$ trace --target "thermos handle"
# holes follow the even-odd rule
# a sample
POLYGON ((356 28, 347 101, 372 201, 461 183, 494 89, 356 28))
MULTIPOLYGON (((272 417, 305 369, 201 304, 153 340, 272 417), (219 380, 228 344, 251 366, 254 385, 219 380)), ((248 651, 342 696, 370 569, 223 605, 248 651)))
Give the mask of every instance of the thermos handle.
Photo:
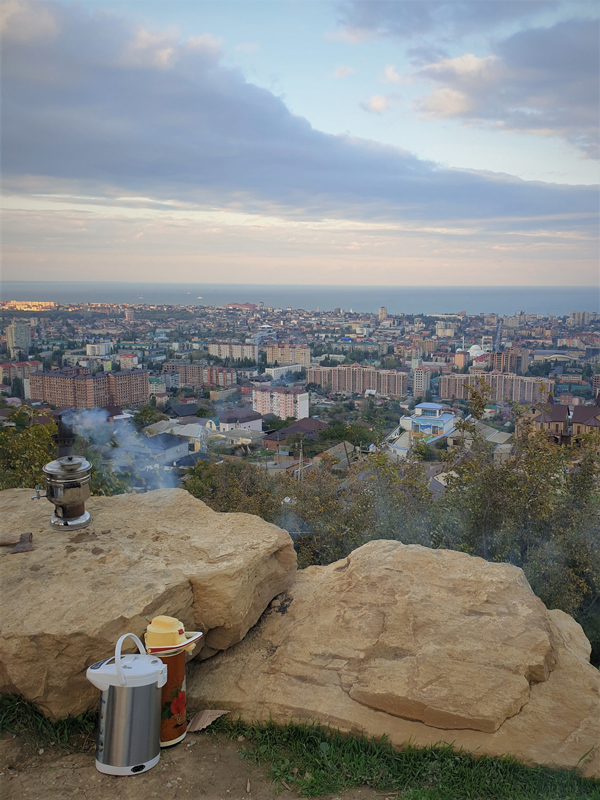
POLYGON ((115 652, 115 663, 116 671, 119 681, 122 686, 126 686, 126 678, 123 674, 121 664, 121 650, 124 640, 129 637, 134 640, 140 653, 145 655, 146 653, 144 646, 138 637, 134 634, 130 633, 126 633, 120 637, 116 645, 115 652))

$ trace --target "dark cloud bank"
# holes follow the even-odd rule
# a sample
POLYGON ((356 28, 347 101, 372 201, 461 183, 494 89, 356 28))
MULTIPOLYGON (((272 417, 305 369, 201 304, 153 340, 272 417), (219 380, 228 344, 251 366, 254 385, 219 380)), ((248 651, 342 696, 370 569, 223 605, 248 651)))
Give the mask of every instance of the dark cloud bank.
POLYGON ((589 157, 598 158, 600 34, 597 3, 588 3, 587 8, 594 16, 576 17, 587 7, 583 4, 568 5, 544 0, 477 0, 446 2, 442 0, 347 0, 339 5, 340 21, 346 28, 365 35, 386 36, 418 44, 407 51, 421 68, 417 75, 435 81, 438 91, 421 99, 420 110, 432 117, 461 119, 466 122, 511 131, 561 137, 589 157), (490 35, 491 57, 485 57, 469 71, 464 64, 448 58, 443 43, 460 42, 464 36, 474 32, 490 35), (535 19, 543 12, 557 10, 576 15, 545 28, 535 19), (505 22, 529 26, 512 35, 503 38, 496 35, 497 27, 505 22))
POLYGON ((3 126, 3 169, 6 191, 75 191, 96 195, 135 194, 290 214, 392 219, 447 219, 592 214, 596 208, 596 189, 525 182, 512 177, 439 168, 400 150, 348 137, 328 135, 312 128, 308 121, 291 114, 284 102, 268 91, 247 83, 241 73, 221 66, 219 48, 207 38, 185 42, 140 30, 129 22, 107 14, 90 15, 77 6, 7 1, 2 53, 3 126))

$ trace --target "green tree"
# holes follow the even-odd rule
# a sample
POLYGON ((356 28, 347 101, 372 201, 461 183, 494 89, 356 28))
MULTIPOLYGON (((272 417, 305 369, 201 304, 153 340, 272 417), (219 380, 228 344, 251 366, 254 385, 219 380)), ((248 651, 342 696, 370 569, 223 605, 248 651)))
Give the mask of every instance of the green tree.
POLYGON ((150 405, 146 405, 134 413, 133 422, 136 430, 141 431, 142 429, 159 421, 169 419, 166 415, 161 412, 154 406, 150 405))
POLYGON ((24 397, 24 390, 23 383, 22 379, 18 377, 13 377, 11 384, 11 392, 12 396, 22 398, 24 397))
POLYGON ((0 428, 0 489, 33 487, 37 484, 43 484, 45 479, 41 468, 56 457, 56 447, 53 436, 57 431, 55 424, 36 424, 33 420, 41 415, 35 410, 26 406, 22 406, 17 410, 10 412, 9 419, 16 426, 0 428))
MULTIPOLYGON (((435 545, 454 548, 494 561, 507 561, 523 569, 535 593, 551 608, 559 608, 586 623, 586 630, 593 631, 598 624, 600 592, 600 527, 599 462, 600 442, 598 437, 589 435, 576 444, 564 446, 552 442, 544 431, 535 431, 524 417, 522 408, 515 407, 517 435, 511 460, 506 463, 495 463, 490 447, 477 430, 476 421, 481 418, 485 404, 485 392, 473 390, 470 400, 472 416, 458 425, 465 433, 470 443, 469 451, 462 447, 447 452, 447 489, 439 509, 439 524, 433 536, 435 545)), ((595 640, 596 653, 600 640, 595 640)))
POLYGON ((278 490, 280 486, 276 483, 277 479, 265 474, 259 467, 238 462, 227 461, 221 464, 198 462, 188 474, 185 487, 191 494, 209 505, 213 510, 225 512, 240 512, 258 515, 268 521, 273 522, 279 509, 278 490))

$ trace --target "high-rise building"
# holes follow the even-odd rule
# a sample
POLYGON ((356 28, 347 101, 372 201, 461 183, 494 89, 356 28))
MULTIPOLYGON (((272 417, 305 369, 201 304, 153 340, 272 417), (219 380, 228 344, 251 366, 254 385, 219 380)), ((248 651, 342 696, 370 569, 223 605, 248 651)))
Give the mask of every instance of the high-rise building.
POLYGON ((258 362, 258 345, 254 344, 248 344, 224 342, 213 342, 208 345, 208 353, 221 359, 227 359, 238 360, 247 359, 258 362))
POLYGON ((126 322, 130 322, 134 321, 135 317, 135 313, 133 309, 125 309, 125 320, 126 322))
MULTIPOLYGON (((204 366, 197 364, 182 363, 178 361, 163 363, 162 373, 177 373, 179 377, 179 386, 190 386, 194 388, 205 386, 219 386, 227 388, 237 383, 237 371, 229 368, 204 366)), ((169 388, 169 381, 166 386, 169 388)))
POLYGON ((378 313, 378 317, 380 324, 388 316, 386 307, 380 307, 378 313))
POLYGON ((133 369, 137 366, 138 362, 138 358, 137 354, 133 353, 120 353, 118 357, 121 369, 125 370, 129 370, 133 369))
POLYGON ((588 312, 571 312, 568 319, 569 324, 577 327, 581 327, 589 324, 591 319, 591 314, 588 312))
POLYGON ((149 374, 147 370, 139 369, 131 369, 118 372, 108 372, 110 402, 119 406, 139 405, 148 403, 149 399, 149 374))
POLYGON ((87 408, 104 407, 110 404, 122 406, 133 406, 147 404, 149 400, 148 370, 131 370, 119 372, 98 372, 91 375, 87 369, 78 367, 59 370, 38 371, 30 374, 29 378, 31 399, 44 401, 61 408, 87 408))
POLYGON ((30 326, 28 322, 21 323, 15 322, 8 326, 6 331, 7 341, 7 347, 12 357, 19 351, 28 354, 31 342, 30 326))
POLYGON ((92 344, 86 344, 86 355, 93 356, 103 356, 109 354, 111 349, 111 342, 102 342, 104 343, 92 344))
POLYGON ((288 343, 279 345, 268 345, 266 349, 267 353, 267 364, 293 364, 297 363, 302 365, 306 369, 310 364, 310 348, 306 345, 293 345, 288 343))
POLYGON ((430 387, 431 377, 431 373, 428 368, 420 367, 416 367, 413 372, 413 393, 415 397, 420 396, 424 396, 430 387))
POLYGON ((436 322, 436 335, 441 338, 452 338, 455 333, 455 324, 442 320, 436 322))
POLYGON ((282 419, 292 418, 301 419, 309 417, 309 394, 301 389, 275 386, 254 388, 252 394, 253 410, 263 415, 273 414, 282 419))
POLYGON ((491 390, 489 400, 493 402, 511 401, 518 402, 536 402, 554 392, 555 381, 545 378, 525 377, 514 374, 492 372, 481 376, 474 374, 454 374, 440 377, 439 386, 439 394, 442 399, 469 399, 468 387, 479 389, 481 378, 491 390))
POLYGON ((0 364, 0 384, 10 385, 14 378, 19 378, 22 380, 28 378, 31 373, 39 370, 42 366, 41 362, 35 360, 26 362, 6 362, 0 364))
POLYGON ((372 367, 363 367, 359 364, 353 364, 334 367, 326 367, 320 366, 312 367, 307 370, 307 383, 311 383, 328 388, 334 391, 346 391, 361 394, 370 389, 383 397, 399 398, 405 396, 407 391, 407 374, 394 370, 379 370, 372 367))
POLYGON ((529 365, 529 354, 527 350, 516 348, 512 348, 492 355, 492 365, 494 369, 500 372, 522 374, 528 371, 529 365))

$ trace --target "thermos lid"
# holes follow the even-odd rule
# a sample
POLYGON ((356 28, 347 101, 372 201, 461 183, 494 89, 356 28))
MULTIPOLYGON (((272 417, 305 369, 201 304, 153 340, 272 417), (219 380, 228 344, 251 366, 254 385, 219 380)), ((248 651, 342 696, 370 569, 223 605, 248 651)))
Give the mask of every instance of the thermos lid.
POLYGON ((97 662, 87 669, 86 676, 91 683, 102 691, 107 690, 110 686, 135 687, 156 683, 160 689, 166 682, 167 676, 167 666, 156 656, 146 654, 143 646, 138 638, 132 634, 126 634, 118 640, 114 656, 97 662), (135 640, 140 653, 121 656, 121 648, 123 640, 129 636, 135 640))
POLYGON ((160 615, 153 618, 146 631, 145 638, 146 647, 149 653, 164 654, 171 654, 182 651, 191 652, 197 643, 203 635, 202 632, 185 632, 183 623, 176 618, 164 615, 160 615))

